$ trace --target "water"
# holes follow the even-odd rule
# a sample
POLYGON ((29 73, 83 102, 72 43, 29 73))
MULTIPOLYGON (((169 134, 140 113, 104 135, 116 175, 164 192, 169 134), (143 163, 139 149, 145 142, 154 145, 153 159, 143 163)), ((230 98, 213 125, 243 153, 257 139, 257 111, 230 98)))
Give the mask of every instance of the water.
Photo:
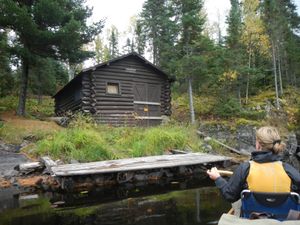
POLYGON ((149 184, 146 186, 141 186, 129 184, 125 186, 116 187, 107 189, 100 189, 90 192, 84 191, 80 193, 58 194, 60 193, 45 193, 31 194, 26 196, 17 194, 13 195, 11 190, 5 190, 8 193, 0 192, 0 225, 108 225, 194 225, 217 224, 219 217, 230 209, 230 204, 224 201, 217 190, 210 181, 189 180, 182 182, 174 182, 167 184, 149 184))

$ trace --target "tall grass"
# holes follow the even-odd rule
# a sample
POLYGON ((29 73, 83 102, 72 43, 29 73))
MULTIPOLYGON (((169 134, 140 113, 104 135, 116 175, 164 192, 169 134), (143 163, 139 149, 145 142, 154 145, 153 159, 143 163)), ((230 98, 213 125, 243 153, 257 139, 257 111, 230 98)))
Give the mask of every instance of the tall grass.
POLYGON ((127 127, 118 128, 101 125, 92 125, 87 126, 81 125, 81 127, 73 126, 64 130, 56 132, 55 134, 50 135, 45 139, 37 142, 37 147, 35 151, 35 155, 49 155, 56 159, 61 159, 65 161, 69 161, 73 159, 83 162, 103 160, 134 157, 156 155, 162 154, 166 151, 173 149, 179 149, 183 150, 187 148, 192 149, 196 151, 200 151, 200 140, 196 135, 195 131, 192 127, 170 126, 162 126, 147 128, 141 128, 135 127, 131 128, 127 127))

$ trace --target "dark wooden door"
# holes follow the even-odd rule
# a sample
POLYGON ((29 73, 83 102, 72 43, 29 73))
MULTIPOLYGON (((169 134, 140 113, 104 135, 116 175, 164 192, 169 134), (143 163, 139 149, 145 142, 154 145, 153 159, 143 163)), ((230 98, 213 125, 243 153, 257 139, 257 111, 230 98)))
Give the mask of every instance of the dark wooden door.
POLYGON ((140 124, 149 125, 160 124, 161 120, 161 104, 160 100, 161 92, 161 85, 159 84, 137 83, 135 83, 134 88, 134 101, 135 115, 136 119, 140 120, 140 124))

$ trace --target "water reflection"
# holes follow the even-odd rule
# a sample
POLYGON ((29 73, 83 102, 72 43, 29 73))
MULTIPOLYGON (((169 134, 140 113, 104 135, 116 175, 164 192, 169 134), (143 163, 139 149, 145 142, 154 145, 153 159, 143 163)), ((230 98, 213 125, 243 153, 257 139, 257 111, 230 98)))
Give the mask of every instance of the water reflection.
POLYGON ((18 204, 12 204, 10 209, 2 209, 0 216, 0 224, 3 225, 98 225, 119 225, 123 224, 140 225, 151 225, 155 224, 160 225, 195 225, 214 224, 218 219, 222 213, 228 211, 230 205, 222 200, 217 189, 207 180, 203 181, 193 179, 183 182, 173 182, 169 184, 153 184, 145 186, 130 185, 126 185, 108 189, 101 189, 91 192, 59 194, 57 193, 49 193, 39 194, 39 197, 32 195, 28 197, 23 197, 14 195, 14 203, 18 199, 18 204))

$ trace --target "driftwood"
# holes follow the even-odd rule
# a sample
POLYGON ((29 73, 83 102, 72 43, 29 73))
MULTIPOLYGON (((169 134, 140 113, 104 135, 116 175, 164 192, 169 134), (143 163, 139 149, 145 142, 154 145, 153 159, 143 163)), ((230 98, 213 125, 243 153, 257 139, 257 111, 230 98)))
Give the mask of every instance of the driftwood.
POLYGON ((56 166, 57 166, 57 163, 55 162, 49 157, 43 156, 45 157, 41 157, 41 159, 40 159, 46 168, 47 171, 52 174, 52 172, 51 167, 56 166))
MULTIPOLYGON (((252 155, 249 152, 241 151, 240 151, 225 144, 215 139, 211 138, 211 140, 230 150, 231 151, 241 155, 248 156, 252 155)), ((206 135, 203 135, 205 134, 199 131, 197 131, 197 134, 203 137, 206 137, 206 135)))
POLYGON ((20 164, 15 167, 15 170, 19 171, 19 172, 27 174, 38 170, 41 170, 46 167, 47 172, 51 173, 51 167, 56 166, 57 166, 56 162, 55 162, 49 157, 44 156, 43 158, 42 156, 39 162, 34 162, 24 163, 20 164))
POLYGON ((20 164, 15 167, 15 170, 20 171, 22 173, 29 173, 43 168, 44 167, 43 163, 39 162, 29 162, 31 163, 26 163, 20 164))

